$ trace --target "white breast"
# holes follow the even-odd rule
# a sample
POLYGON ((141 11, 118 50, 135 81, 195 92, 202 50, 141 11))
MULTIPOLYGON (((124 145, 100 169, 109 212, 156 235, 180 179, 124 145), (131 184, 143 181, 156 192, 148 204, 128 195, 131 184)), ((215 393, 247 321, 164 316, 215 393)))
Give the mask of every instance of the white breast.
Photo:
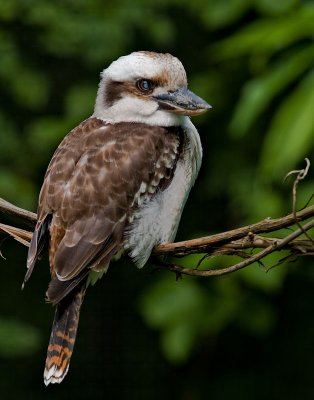
POLYGON ((144 203, 136 213, 132 223, 125 234, 124 247, 139 268, 143 267, 147 261, 154 246, 159 243, 169 242, 174 240, 184 206, 191 188, 194 183, 201 164, 202 154, 202 149, 199 136, 197 130, 191 122, 189 118, 186 118, 184 128, 186 136, 185 146, 183 152, 183 157, 179 159, 176 168, 171 184, 165 190, 158 193, 149 201, 144 203))

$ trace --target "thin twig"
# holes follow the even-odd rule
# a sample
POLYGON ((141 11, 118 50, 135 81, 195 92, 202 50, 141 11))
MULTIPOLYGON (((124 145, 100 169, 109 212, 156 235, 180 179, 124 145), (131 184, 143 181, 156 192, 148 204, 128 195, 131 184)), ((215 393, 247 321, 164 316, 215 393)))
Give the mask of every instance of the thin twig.
MULTIPOLYGON (((189 268, 184 268, 180 266, 173 264, 167 264, 162 262, 158 265, 166 268, 176 273, 189 275, 206 277, 211 276, 215 276, 228 274, 232 272, 237 271, 254 263, 260 260, 271 253, 280 250, 286 246, 290 242, 295 239, 303 233, 302 229, 298 229, 285 238, 272 243, 272 244, 263 250, 251 257, 231 266, 223 268, 218 268, 206 270, 202 270, 189 268)), ((314 227, 314 219, 303 226, 303 228, 306 231, 314 227)))
POLYGON ((26 246, 29 246, 32 236, 32 232, 31 232, 0 223, 0 231, 7 233, 7 234, 26 246))
MULTIPOLYGON (((307 175, 310 167, 310 162, 308 158, 305 158, 306 166, 304 169, 298 170, 294 170, 289 172, 284 179, 285 180, 286 180, 288 176, 295 174, 297 175, 294 181, 292 189, 292 197, 293 209, 293 213, 296 219, 296 210, 297 194, 297 190, 299 182, 304 179, 307 175)), ((312 238, 308 235, 306 231, 302 231, 308 239, 314 244, 314 242, 312 238)), ((296 220, 296 223, 301 230, 303 230, 303 228, 301 224, 296 220)))

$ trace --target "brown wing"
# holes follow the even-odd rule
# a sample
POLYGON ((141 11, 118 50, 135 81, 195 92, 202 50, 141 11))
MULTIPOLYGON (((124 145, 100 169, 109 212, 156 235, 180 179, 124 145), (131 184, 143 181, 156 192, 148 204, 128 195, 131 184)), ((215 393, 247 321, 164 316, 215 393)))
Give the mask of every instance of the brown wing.
POLYGON ((180 142, 178 129, 169 129, 158 127, 151 127, 144 124, 133 124, 123 123, 108 125, 97 119, 91 118, 80 125, 67 136, 57 150, 48 168, 39 199, 38 222, 30 249, 29 258, 30 269, 26 279, 30 274, 37 256, 42 248, 50 218, 50 262, 52 279, 51 292, 58 293, 48 297, 58 297, 58 301, 86 276, 90 268, 107 264, 111 258, 122 246, 123 234, 130 215, 134 212, 142 183, 146 184, 148 196, 152 196, 158 188, 164 186, 171 178, 179 152, 180 142), (56 279, 64 283, 62 291, 56 289, 56 279))

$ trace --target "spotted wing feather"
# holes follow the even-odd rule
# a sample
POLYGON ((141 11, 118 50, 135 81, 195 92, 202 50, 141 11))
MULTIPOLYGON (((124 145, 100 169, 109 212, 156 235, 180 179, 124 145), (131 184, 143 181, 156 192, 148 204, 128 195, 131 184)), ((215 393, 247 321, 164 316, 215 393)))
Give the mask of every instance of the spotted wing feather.
MULTIPOLYGON (((173 174, 181 145, 182 133, 179 128, 152 127, 144 124, 135 124, 121 123, 110 125, 91 117, 73 130, 62 142, 54 155, 48 168, 40 195, 38 213, 38 226, 41 227, 47 215, 53 216, 49 225, 50 241, 50 262, 52 279, 59 280, 60 294, 56 289, 48 298, 52 303, 63 298, 69 291, 69 285, 86 269, 96 269, 108 264, 113 254, 122 248, 124 232, 135 210, 143 201, 147 201, 159 190, 166 186, 173 174)), ((54 290, 57 284, 53 284, 54 290)))

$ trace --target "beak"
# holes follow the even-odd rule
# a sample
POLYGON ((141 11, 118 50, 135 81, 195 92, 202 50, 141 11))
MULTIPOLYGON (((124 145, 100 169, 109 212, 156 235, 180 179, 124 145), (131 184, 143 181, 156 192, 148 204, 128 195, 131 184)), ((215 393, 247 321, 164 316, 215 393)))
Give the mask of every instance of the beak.
POLYGON ((181 87, 174 92, 170 92, 154 96, 154 99, 159 103, 159 109, 168 111, 173 113, 180 114, 188 116, 192 116, 201 114, 212 108, 209 104, 189 90, 185 87, 181 87))

